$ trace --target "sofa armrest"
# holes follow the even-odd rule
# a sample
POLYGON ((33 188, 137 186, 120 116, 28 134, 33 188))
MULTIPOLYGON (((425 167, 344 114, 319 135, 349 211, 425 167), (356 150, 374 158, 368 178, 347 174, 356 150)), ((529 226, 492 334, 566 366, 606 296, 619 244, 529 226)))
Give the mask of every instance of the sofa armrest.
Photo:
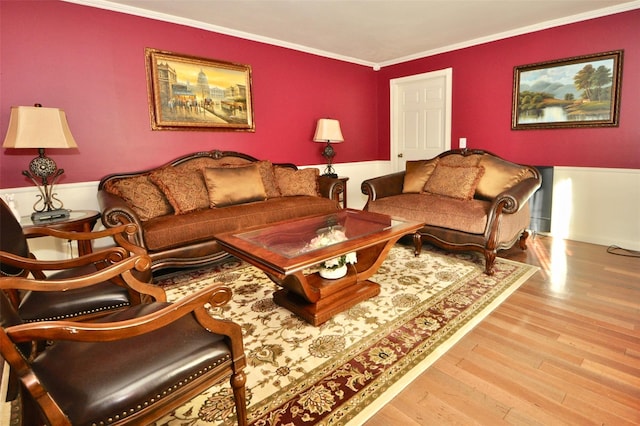
POLYGON ((137 231, 133 236, 129 238, 129 242, 146 249, 144 242, 142 230, 142 222, 139 217, 122 198, 108 192, 103 189, 99 189, 97 195, 98 202, 101 210, 101 218, 103 225, 107 228, 113 228, 125 224, 134 223, 137 227, 137 231))
POLYGON ((343 182, 339 179, 328 176, 322 175, 318 177, 318 185, 319 191, 322 197, 328 198, 339 202, 339 195, 345 191, 343 182))
POLYGON ((389 196, 401 194, 403 189, 405 171, 395 173, 368 179, 362 182, 361 187, 361 192, 368 196, 367 204, 371 201, 389 196))
POLYGON ((494 201, 494 206, 501 204, 503 205, 502 212, 508 214, 512 214, 518 212, 526 203, 529 199, 538 189, 541 185, 541 177, 529 178, 522 181, 498 195, 494 201))

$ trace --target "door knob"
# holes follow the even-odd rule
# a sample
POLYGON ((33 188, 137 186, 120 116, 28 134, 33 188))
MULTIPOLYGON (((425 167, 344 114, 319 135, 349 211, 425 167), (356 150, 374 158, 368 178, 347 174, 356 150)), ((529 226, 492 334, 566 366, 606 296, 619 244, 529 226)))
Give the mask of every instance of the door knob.
POLYGON ((397 155, 399 159, 400 158, 403 158, 403 153, 401 153, 397 155))

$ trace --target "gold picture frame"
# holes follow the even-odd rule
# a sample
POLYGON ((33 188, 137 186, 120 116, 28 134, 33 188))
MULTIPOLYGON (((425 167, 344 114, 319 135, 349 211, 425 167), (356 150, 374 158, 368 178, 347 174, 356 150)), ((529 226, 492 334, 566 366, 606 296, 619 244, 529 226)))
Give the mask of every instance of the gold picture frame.
POLYGON ((514 67, 514 78, 512 120, 512 130, 592 127, 610 127, 619 126, 620 92, 622 73, 623 50, 613 51, 514 67))
POLYGON ((174 53, 146 47, 145 52, 151 126, 153 130, 200 130, 255 131, 253 112, 251 78, 251 66, 174 53))

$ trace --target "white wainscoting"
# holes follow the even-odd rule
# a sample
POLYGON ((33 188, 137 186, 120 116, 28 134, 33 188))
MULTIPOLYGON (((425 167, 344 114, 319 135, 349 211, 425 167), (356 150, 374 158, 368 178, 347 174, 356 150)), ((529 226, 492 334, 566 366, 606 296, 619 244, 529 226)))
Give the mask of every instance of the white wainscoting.
MULTIPOLYGON (((551 236, 608 246, 613 245, 640 251, 640 170, 566 167, 555 167, 554 172, 554 185, 551 236)), ((393 167, 390 161, 372 161, 365 162, 337 164, 333 165, 340 176, 348 176, 348 207, 358 209, 364 207, 367 198, 360 192, 360 185, 363 180, 393 172, 393 167)), ((56 186, 56 192, 66 208, 99 210, 96 196, 98 181, 60 185, 56 186)), ((57 259, 68 258, 76 253, 68 244, 47 237, 28 240, 31 249, 40 259, 57 259)), ((18 209, 22 215, 29 215, 38 193, 35 187, 0 189, 0 195, 13 194, 18 209)), ((304 167, 317 167, 323 170, 324 164, 304 167)))
POLYGON ((575 167, 554 167, 553 203, 551 225, 551 234, 556 237, 608 246, 613 245, 634 250, 640 250, 640 169, 585 168, 575 167))

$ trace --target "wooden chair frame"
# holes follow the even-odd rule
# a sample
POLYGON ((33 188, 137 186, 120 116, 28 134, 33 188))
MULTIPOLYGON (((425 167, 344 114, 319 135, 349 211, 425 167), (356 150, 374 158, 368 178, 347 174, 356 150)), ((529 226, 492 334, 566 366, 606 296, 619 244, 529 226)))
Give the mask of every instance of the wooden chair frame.
MULTIPOLYGON (((246 425, 246 412, 245 375, 243 369, 246 364, 240 326, 230 321, 211 318, 205 307, 205 303, 217 307, 226 304, 231 298, 231 289, 222 285, 214 285, 150 314, 124 321, 92 323, 73 321, 47 321, 3 327, 0 334, 1 353, 21 383, 23 397, 35 404, 49 425, 71 425, 70 421, 30 367, 30 359, 22 354, 16 345, 22 342, 47 341, 105 342, 134 337, 160 329, 186 315, 193 314, 198 323, 209 332, 224 335, 231 352, 231 358, 174 391, 168 397, 162 398, 111 424, 116 425, 131 424, 146 424, 165 415, 224 378, 229 376, 234 395, 239 425, 246 425)), ((52 281, 32 280, 21 277, 0 277, 0 290, 14 289, 42 291, 57 291, 88 286, 117 275, 131 288, 142 293, 152 287, 136 278, 132 271, 150 269, 151 260, 147 255, 131 257, 91 275, 64 281, 52 281)), ((156 290, 150 297, 162 299, 156 290)), ((155 288, 164 293, 161 288, 155 288)))

